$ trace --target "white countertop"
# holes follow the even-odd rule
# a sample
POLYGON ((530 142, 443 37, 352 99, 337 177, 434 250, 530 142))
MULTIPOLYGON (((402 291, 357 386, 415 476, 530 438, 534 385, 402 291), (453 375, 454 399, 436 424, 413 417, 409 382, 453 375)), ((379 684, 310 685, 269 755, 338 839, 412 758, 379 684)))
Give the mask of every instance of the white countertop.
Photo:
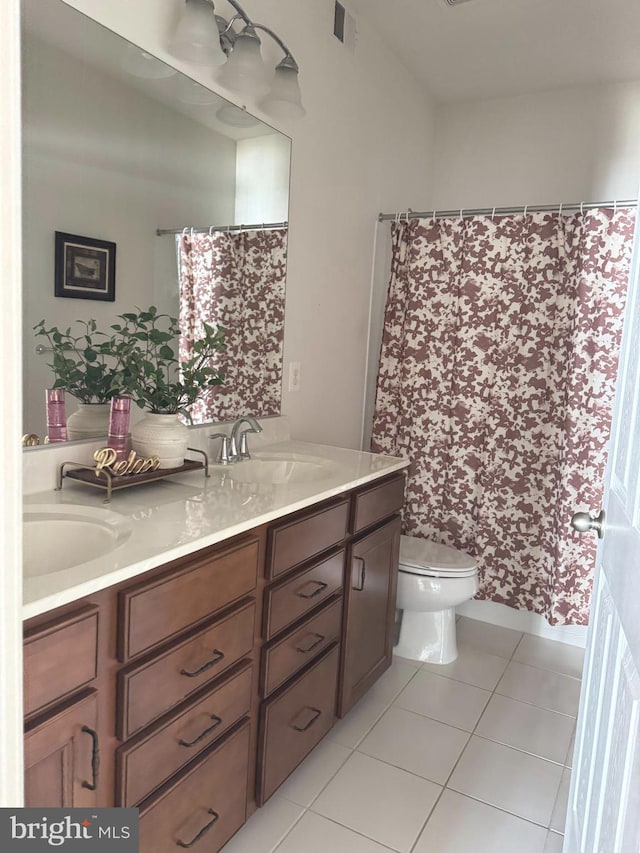
POLYGON ((23 600, 23 618, 27 619, 91 594, 209 546, 407 467, 408 460, 345 449, 292 441, 262 447, 256 456, 271 452, 297 454, 324 460, 327 464, 327 474, 322 479, 278 485, 233 482, 223 466, 210 466, 210 479, 205 479, 202 471, 176 476, 150 484, 114 492, 110 505, 103 503, 105 493, 66 479, 62 490, 35 493, 25 497, 25 506, 36 505, 100 507, 122 515, 132 523, 132 532, 127 541, 105 555, 72 568, 24 579, 23 600))

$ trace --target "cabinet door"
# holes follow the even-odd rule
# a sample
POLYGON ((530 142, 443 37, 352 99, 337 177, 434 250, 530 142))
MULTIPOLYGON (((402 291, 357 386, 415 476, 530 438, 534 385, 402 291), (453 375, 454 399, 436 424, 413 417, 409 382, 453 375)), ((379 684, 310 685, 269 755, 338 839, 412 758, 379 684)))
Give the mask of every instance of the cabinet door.
POLYGON ((400 518, 395 517, 378 529, 352 544, 347 564, 347 575, 345 583, 345 611, 342 676, 339 700, 339 717, 343 716, 391 664, 400 539, 400 518))
POLYGON ((97 693, 88 689, 76 699, 57 707, 48 715, 35 719, 25 732, 25 805, 29 807, 88 807, 97 805, 98 764, 99 760, 97 733, 97 693))

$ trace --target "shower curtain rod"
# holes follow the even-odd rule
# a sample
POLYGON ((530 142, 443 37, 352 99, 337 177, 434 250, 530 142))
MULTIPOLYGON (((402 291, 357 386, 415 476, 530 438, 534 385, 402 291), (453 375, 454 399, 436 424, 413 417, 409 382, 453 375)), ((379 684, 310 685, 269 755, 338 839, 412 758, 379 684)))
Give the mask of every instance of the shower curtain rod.
POLYGON ((582 211, 595 208, 608 207, 616 209, 635 207, 639 204, 637 199, 629 199, 600 202, 587 202, 563 204, 559 203, 547 205, 524 205, 512 207, 501 207, 468 209, 436 210, 418 212, 411 209, 397 213, 379 213, 378 221, 394 220, 399 221, 407 221, 411 219, 436 218, 463 218, 467 216, 499 216, 526 213, 554 211, 561 213, 571 211, 582 211))
POLYGON ((187 227, 171 229, 156 229, 156 236, 175 235, 185 233, 210 233, 214 231, 227 232, 232 232, 250 230, 269 230, 288 227, 288 221, 283 222, 233 225, 218 225, 203 227, 187 227))

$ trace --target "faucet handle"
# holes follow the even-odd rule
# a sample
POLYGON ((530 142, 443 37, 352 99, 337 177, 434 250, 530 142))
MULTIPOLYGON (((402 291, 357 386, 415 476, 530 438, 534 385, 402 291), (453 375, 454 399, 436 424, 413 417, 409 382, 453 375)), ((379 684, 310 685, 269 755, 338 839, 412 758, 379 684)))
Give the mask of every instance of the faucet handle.
POLYGON ((216 459, 216 463, 226 465, 230 464, 229 447, 229 437, 224 433, 214 433, 209 436, 210 439, 215 439, 220 438, 221 440, 220 450, 216 459))
POLYGON ((250 459, 250 455, 248 447, 247 433, 252 432, 257 432, 253 429, 249 428, 241 432, 240 438, 239 455, 238 453, 240 459, 250 459))

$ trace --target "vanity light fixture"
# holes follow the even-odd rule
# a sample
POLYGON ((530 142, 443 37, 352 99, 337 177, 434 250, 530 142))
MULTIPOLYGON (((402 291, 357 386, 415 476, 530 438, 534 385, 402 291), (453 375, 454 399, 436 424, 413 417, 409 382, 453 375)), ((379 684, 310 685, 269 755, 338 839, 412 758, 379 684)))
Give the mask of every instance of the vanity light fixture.
POLYGON ((168 46, 170 52, 176 57, 191 62, 221 68, 218 79, 226 87, 240 93, 257 97, 259 106, 275 117, 293 119, 305 115, 298 79, 299 67, 286 45, 273 30, 266 26, 252 21, 236 0, 226 0, 236 12, 229 21, 215 13, 214 0, 185 0, 180 20, 168 46), (264 32, 272 38, 284 53, 284 57, 277 66, 271 82, 261 54, 261 42, 257 31, 264 32))

